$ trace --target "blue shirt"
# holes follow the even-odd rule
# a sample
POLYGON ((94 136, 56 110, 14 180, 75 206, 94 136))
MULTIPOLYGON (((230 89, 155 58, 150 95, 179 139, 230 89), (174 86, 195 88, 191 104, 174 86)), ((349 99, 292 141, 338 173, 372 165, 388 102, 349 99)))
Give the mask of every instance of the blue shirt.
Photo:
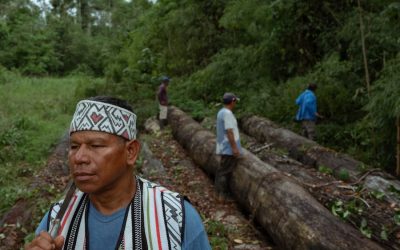
POLYGON ((317 100, 315 95, 313 91, 307 89, 296 99, 296 103, 299 107, 298 111, 296 115, 296 120, 302 121, 303 120, 307 120, 314 121, 316 120, 317 104, 317 100))
POLYGON ((216 150, 216 154, 223 155, 233 155, 232 149, 227 136, 227 130, 232 129, 234 135, 234 139, 240 152, 242 151, 241 148, 240 137, 236 118, 235 117, 230 109, 224 107, 218 112, 217 117, 217 121, 216 125, 217 131, 216 150))
MULTIPOLYGON (((89 219, 88 223, 89 231, 89 243, 90 249, 103 250, 115 249, 116 244, 120 233, 125 213, 125 207, 112 214, 107 216, 102 214, 89 202, 89 219)), ((205 250, 211 249, 201 218, 193 206, 188 202, 184 200, 184 212, 185 216, 184 221, 185 225, 184 238, 182 245, 182 249, 205 250)), ((36 230, 36 236, 42 231, 46 231, 47 229, 48 213, 46 213, 36 230)))

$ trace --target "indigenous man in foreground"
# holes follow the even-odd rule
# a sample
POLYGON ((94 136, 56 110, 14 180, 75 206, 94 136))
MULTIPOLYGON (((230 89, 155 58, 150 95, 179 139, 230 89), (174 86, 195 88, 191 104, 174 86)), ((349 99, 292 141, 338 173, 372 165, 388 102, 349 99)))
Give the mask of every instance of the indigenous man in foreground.
POLYGON ((24 249, 86 249, 91 250, 132 249, 210 249, 209 242, 199 215, 190 203, 180 195, 132 174, 140 149, 140 145, 136 138, 136 117, 131 108, 126 102, 119 99, 108 97, 95 97, 78 103, 70 128, 70 146, 68 155, 71 175, 76 186, 65 199, 53 205, 49 211, 44 217, 36 231, 36 238, 24 249))

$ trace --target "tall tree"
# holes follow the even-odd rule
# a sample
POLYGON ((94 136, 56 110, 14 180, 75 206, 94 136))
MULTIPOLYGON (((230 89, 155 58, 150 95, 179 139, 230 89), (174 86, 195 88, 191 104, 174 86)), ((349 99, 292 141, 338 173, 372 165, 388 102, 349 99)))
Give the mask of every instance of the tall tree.
POLYGON ((26 74, 35 75, 42 75, 46 74, 50 71, 55 70, 61 65, 55 52, 55 46, 53 38, 53 33, 47 29, 46 24, 43 19, 39 7, 28 1, 22 1, 10 2, 4 13, 2 22, 2 35, 4 39, 0 44, 0 56, 0 63, 9 68, 15 68, 26 74))
POLYGON ((77 3, 79 7, 80 21, 82 30, 87 31, 85 32, 90 32, 90 17, 91 15, 89 7, 89 1, 87 0, 78 0, 77 3))
POLYGON ((368 66, 367 51, 365 44, 364 25, 362 11, 360 0, 357 0, 359 14, 360 26, 361 42, 362 48, 363 58, 365 73, 365 79, 368 96, 370 95, 370 79, 368 66))

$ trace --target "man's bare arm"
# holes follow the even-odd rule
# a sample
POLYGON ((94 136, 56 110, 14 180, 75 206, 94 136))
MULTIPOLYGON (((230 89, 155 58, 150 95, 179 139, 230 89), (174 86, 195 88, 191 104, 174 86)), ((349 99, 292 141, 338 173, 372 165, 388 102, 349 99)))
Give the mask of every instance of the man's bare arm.
POLYGON ((232 149, 233 155, 236 157, 240 156, 240 153, 236 143, 234 137, 233 129, 227 129, 227 137, 232 149))

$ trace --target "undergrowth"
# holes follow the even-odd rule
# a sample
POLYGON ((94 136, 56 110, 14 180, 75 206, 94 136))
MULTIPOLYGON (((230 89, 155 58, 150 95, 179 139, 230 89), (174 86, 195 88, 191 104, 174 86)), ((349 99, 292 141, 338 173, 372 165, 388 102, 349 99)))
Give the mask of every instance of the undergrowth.
POLYGON ((35 195, 35 191, 30 189, 29 185, 36 173, 44 167, 48 156, 58 141, 67 130, 77 100, 86 95, 86 91, 91 85, 102 82, 82 76, 71 76, 61 79, 48 77, 44 78, 30 78, 22 77, 14 73, 8 72, 0 84, 0 114, 1 118, 0 123, 0 197, 0 216, 10 209, 17 199, 24 198, 29 199, 35 195))

